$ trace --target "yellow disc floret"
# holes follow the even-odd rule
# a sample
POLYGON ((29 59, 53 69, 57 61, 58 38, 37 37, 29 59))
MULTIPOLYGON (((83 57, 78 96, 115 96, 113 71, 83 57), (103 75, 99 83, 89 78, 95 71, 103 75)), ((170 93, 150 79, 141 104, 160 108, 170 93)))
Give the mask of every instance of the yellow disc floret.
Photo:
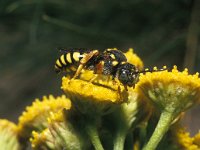
POLYGON ((32 106, 28 106, 21 116, 19 118, 19 123, 18 128, 19 134, 23 137, 29 137, 32 130, 36 130, 38 131, 42 130, 47 127, 47 117, 49 117, 51 111, 52 112, 56 112, 65 108, 68 109, 70 109, 71 105, 71 101, 63 95, 64 96, 58 97, 56 98, 51 95, 48 97, 44 96, 41 102, 39 99, 37 99, 33 102, 32 106))
POLYGON ((199 74, 197 73, 193 75, 189 75, 187 69, 186 69, 182 72, 178 71, 176 66, 170 71, 164 70, 166 71, 150 72, 140 76, 140 80, 136 86, 136 88, 140 94, 144 95, 155 104, 156 108, 158 108, 162 111, 164 109, 170 112, 173 111, 176 113, 179 113, 187 109, 200 100, 200 79, 198 76, 199 74))
POLYGON ((84 149, 88 149, 87 145, 88 146, 90 145, 88 139, 82 136, 79 131, 76 130, 69 120, 67 120, 65 115, 64 111, 60 111, 56 112, 51 112, 50 116, 48 119, 48 128, 39 133, 34 131, 32 133, 32 138, 30 138, 30 141, 33 149, 35 150, 46 149, 53 150, 58 149, 77 150, 84 149))
POLYGON ((140 57, 138 57, 136 53, 135 54, 133 48, 129 48, 129 50, 125 53, 124 53, 126 57, 128 62, 136 66, 139 70, 143 70, 144 65, 140 57))
POLYGON ((119 85, 115 84, 114 86, 113 82, 111 85, 109 82, 103 81, 100 83, 95 84, 93 81, 93 83, 79 79, 75 79, 71 80, 67 77, 63 77, 62 82, 62 87, 61 87, 69 98, 73 101, 74 105, 80 109, 82 113, 89 112, 89 113, 96 112, 101 112, 109 107, 114 104, 118 104, 128 100, 128 95, 127 91, 125 91, 124 87, 120 86, 121 90, 119 93, 118 87, 119 89, 119 85))
POLYGON ((194 144, 196 144, 199 148, 200 150, 200 130, 194 137, 194 144))
POLYGON ((175 136, 176 139, 175 139, 177 146, 183 150, 199 150, 200 148, 200 141, 198 141, 198 144, 196 140, 199 139, 196 137, 200 136, 199 132, 198 134, 197 134, 193 137, 190 136, 190 133, 185 130, 186 129, 180 128, 182 129, 177 129, 175 136))

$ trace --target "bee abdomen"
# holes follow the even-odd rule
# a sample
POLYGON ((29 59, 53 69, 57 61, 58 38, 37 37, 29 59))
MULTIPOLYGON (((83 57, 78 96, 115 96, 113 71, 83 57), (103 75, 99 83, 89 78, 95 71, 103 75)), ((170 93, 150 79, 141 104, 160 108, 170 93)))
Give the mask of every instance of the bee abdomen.
POLYGON ((79 63, 82 58, 82 54, 81 56, 80 52, 68 52, 70 53, 63 54, 56 60, 55 67, 54 66, 56 73, 62 72, 60 71, 64 71, 63 70, 68 72, 76 70, 73 68, 77 68, 75 66, 79 63))

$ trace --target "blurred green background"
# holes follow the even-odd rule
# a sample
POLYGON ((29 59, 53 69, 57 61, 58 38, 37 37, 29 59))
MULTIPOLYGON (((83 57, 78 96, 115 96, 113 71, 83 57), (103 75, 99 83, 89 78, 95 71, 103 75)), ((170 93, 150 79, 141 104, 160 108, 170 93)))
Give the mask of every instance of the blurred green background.
MULTIPOLYGON (((144 61, 146 67, 161 66, 166 65, 171 68, 175 63, 181 71, 184 67, 188 67, 191 74, 200 70, 199 32, 200 30, 200 0, 170 0, 166 1, 158 0, 85 0, 20 0, 16 1, 12 0, 0 0, 0 95, 1 99, 0 110, 0 117, 16 121, 18 117, 27 105, 30 105, 35 98, 40 98, 44 95, 52 94, 56 96, 63 93, 60 89, 61 81, 61 75, 56 75, 53 68, 55 59, 59 56, 58 47, 67 47, 101 49, 116 47, 124 51, 133 46, 135 51, 144 61)), ((185 121, 195 133, 200 126, 200 108, 198 107, 188 113, 185 121)))

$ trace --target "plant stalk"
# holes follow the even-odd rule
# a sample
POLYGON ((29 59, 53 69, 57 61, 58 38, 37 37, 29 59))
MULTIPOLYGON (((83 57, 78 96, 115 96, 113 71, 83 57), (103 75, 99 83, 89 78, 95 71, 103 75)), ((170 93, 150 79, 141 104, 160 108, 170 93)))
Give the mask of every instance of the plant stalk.
POLYGON ((124 146, 125 140, 127 134, 127 130, 122 127, 123 128, 119 128, 116 134, 116 136, 114 140, 114 150, 124 150, 124 146))
POLYGON ((172 122, 174 117, 174 113, 172 113, 164 111, 163 113, 162 111, 160 118, 156 127, 150 139, 147 144, 146 144, 142 150, 155 150, 161 140, 165 134, 168 130, 172 122))
POLYGON ((101 143, 98 133, 96 126, 94 124, 90 124, 89 126, 89 123, 86 127, 86 131, 89 136, 92 143, 95 149, 96 150, 104 150, 104 149, 101 143))

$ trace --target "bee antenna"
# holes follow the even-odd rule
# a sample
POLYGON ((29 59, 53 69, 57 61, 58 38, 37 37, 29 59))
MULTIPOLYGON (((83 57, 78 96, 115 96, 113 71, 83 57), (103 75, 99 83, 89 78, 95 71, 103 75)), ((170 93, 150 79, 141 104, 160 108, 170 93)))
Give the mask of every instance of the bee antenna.
POLYGON ((163 71, 167 70, 167 68, 157 69, 158 68, 154 68, 152 69, 147 69, 140 71, 136 72, 139 73, 153 72, 156 72, 163 71))
POLYGON ((62 47, 56 47, 56 49, 57 51, 61 52, 65 49, 62 47))

